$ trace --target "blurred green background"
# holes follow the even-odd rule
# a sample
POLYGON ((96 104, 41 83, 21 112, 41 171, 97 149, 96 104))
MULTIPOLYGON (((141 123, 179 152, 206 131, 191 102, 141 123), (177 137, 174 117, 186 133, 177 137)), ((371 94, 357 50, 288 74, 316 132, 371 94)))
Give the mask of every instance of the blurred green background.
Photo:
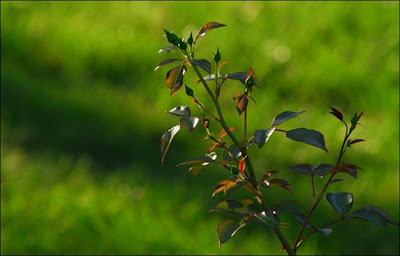
MULTIPOLYGON (((286 110, 297 111, 306 110, 305 114, 282 125, 282 129, 304 127, 321 131, 324 135, 330 153, 286 139, 283 134, 276 133, 261 150, 254 147, 250 149, 258 177, 268 170, 275 169, 293 186, 294 194, 274 187, 265 192, 271 206, 282 199, 296 199, 308 209, 311 203, 309 178, 284 172, 287 168, 300 163, 335 163, 344 131, 341 123, 329 114, 329 106, 334 106, 344 113, 347 120, 357 111, 364 111, 361 124, 353 136, 367 140, 350 148, 344 160, 362 167, 357 180, 343 174, 346 180, 330 187, 331 192, 347 191, 355 195, 353 210, 366 205, 375 205, 384 209, 397 220, 399 215, 399 2, 393 2, 138 2, 7 2, 1 1, 1 181, 1 254, 279 254, 280 243, 273 233, 260 227, 242 229, 220 249, 215 234, 215 226, 225 217, 208 211, 221 197, 210 198, 216 183, 230 175, 224 169, 209 167, 193 177, 185 167, 174 167, 178 163, 191 157, 203 155, 208 142, 202 140, 205 130, 197 129, 191 134, 181 130, 171 145, 164 166, 160 165, 159 144, 162 133, 178 123, 178 118, 165 114, 166 110, 182 104, 190 104, 183 90, 170 97, 163 81, 168 67, 152 72, 162 59, 179 57, 177 53, 158 53, 159 49, 168 45, 161 29, 165 28, 186 38, 191 32, 196 35, 201 26, 208 21, 217 21, 229 26, 211 31, 198 40, 196 57, 211 59, 218 46, 224 60, 231 61, 222 72, 246 71, 252 65, 262 88, 252 93, 258 104, 250 103, 249 131, 268 128, 274 116, 286 110)), ((325 239, 317 234, 303 244, 299 254, 399 254, 399 228, 384 228, 359 220, 335 224, 332 234, 325 239)), ((239 127, 237 134, 241 133, 241 124, 230 98, 241 90, 241 84, 233 81, 224 86, 221 101, 229 125, 239 127)), ((314 224, 321 225, 338 217, 324 200, 312 220, 314 224)), ((205 104, 211 106, 201 86, 195 84, 194 72, 190 68, 184 80, 205 104)), ((281 218, 292 225, 284 231, 292 242, 300 225, 288 217, 281 218)), ((250 194, 237 191, 229 198, 241 198, 250 194)), ((192 107, 193 112, 199 114, 197 107, 192 107)), ((321 189, 322 181, 316 184, 321 189)))

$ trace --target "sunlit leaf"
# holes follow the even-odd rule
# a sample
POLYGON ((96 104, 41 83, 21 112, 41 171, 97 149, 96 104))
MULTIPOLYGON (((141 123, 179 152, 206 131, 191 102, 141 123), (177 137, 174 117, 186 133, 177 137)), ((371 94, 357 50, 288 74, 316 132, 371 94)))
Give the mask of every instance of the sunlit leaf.
POLYGON ((191 167, 187 170, 193 175, 197 175, 201 169, 202 169, 206 166, 202 165, 198 165, 196 166, 191 167))
POLYGON ((183 77, 186 72, 187 69, 185 65, 181 65, 172 69, 167 72, 165 80, 165 84, 167 88, 171 89, 170 96, 171 96, 181 88, 183 84, 183 77))
MULTIPOLYGON (((225 129, 222 128, 220 131, 219 135, 219 139, 221 139, 227 135, 227 131, 226 133, 225 129)), ((231 131, 234 131, 238 129, 235 127, 229 127, 230 132, 231 131)))
POLYGON ((166 59, 162 61, 161 61, 158 65, 154 70, 155 71, 161 67, 167 64, 178 62, 182 61, 182 59, 166 59))
POLYGON ((286 121, 295 117, 296 117, 305 112, 305 111, 298 112, 286 111, 281 113, 275 117, 272 123, 272 126, 276 126, 281 124, 286 121))
POLYGON ((324 136, 319 132, 314 130, 310 130, 305 128, 297 128, 299 129, 290 130, 286 132, 286 136, 290 139, 294 140, 295 141, 301 142, 317 147, 327 152, 328 154, 328 151, 325 145, 325 143, 324 136))
POLYGON ((183 117, 187 117, 191 115, 191 111, 189 107, 187 106, 181 105, 183 106, 178 106, 174 108, 169 111, 166 111, 166 113, 169 113, 173 115, 183 117))
POLYGON ((178 48, 176 47, 178 46, 166 46, 168 47, 164 47, 159 50, 159 54, 160 53, 164 51, 170 52, 178 48))
POLYGON ((219 162, 214 160, 210 157, 206 156, 203 156, 199 157, 195 157, 187 160, 177 165, 177 167, 180 166, 189 164, 204 163, 208 163, 219 164, 219 162))
POLYGON ((215 189, 212 195, 213 196, 218 193, 224 191, 224 195, 226 195, 228 193, 232 192, 238 188, 242 187, 243 183, 238 180, 234 178, 230 178, 232 179, 226 179, 221 181, 217 184, 215 189))
POLYGON ((271 176, 279 172, 277 171, 268 171, 270 172, 266 172, 263 176, 261 180, 263 180, 267 179, 271 176))
POLYGON ((211 71, 211 66, 210 62, 205 59, 194 59, 190 61, 192 62, 190 63, 195 64, 195 65, 200 67, 208 73, 212 72, 211 71))
POLYGON ((279 215, 292 212, 298 209, 304 208, 303 207, 301 204, 294 200, 281 200, 283 201, 279 201, 274 207, 273 210, 279 215))
POLYGON ((280 179, 272 179, 268 181, 270 182, 269 183, 283 188, 293 193, 292 187, 290 185, 286 180, 280 179))
POLYGON ((332 111, 333 112, 329 112, 332 114, 340 120, 343 121, 343 114, 338 110, 336 108, 330 107, 332 111))
POLYGON ((181 117, 179 121, 181 126, 190 133, 194 130, 197 125, 199 121, 199 118, 195 117, 183 117, 182 119, 181 117))
MULTIPOLYGON (((214 80, 215 78, 215 74, 212 74, 207 76, 202 78, 204 79, 202 80, 207 81, 214 80)), ((223 78, 223 75, 222 74, 218 74, 218 78, 223 78)), ((201 80, 197 80, 196 82, 197 84, 201 82, 201 80)))
POLYGON ((235 94, 232 98, 232 100, 236 100, 242 97, 243 97, 244 94, 242 93, 237 93, 239 94, 235 94))
POLYGON ((219 72, 221 68, 225 65, 229 63, 229 61, 225 61, 221 63, 218 68, 218 72, 219 72))
MULTIPOLYGON (((232 144, 227 147, 228 151, 237 159, 238 158, 242 155, 242 152, 236 147, 237 146, 232 144)), ((223 160, 227 161, 231 161, 234 160, 229 154, 224 151, 223 154, 223 160)))
POLYGON ((246 167, 245 160, 247 156, 246 156, 240 160, 238 166, 238 168, 240 172, 244 172, 245 170, 245 165, 246 167))
POLYGON ((171 128, 166 132, 163 135, 160 142, 160 143, 161 163, 163 164, 165 156, 172 141, 177 132, 180 130, 180 125, 177 125, 171 128))
POLYGON ((254 216, 258 222, 262 224, 268 228, 273 228, 279 226, 279 222, 277 220, 271 219, 269 218, 265 212, 265 211, 260 212, 262 213, 258 213, 254 215, 254 216))
POLYGON ((276 129, 274 126, 273 128, 262 130, 256 130, 253 135, 254 136, 254 140, 260 149, 266 142, 267 142, 275 130, 276 129))
POLYGON ((241 221, 229 219, 223 221, 219 224, 218 225, 216 229, 216 234, 219 241, 219 246, 221 246, 226 242, 241 228, 245 226, 247 222, 245 221, 241 221))
POLYGON ((212 142, 214 143, 209 147, 206 149, 207 154, 208 153, 214 151, 215 149, 220 148, 220 143, 216 142, 212 142))
POLYGON ((343 192, 340 192, 336 193, 328 193, 326 194, 326 198, 336 212, 342 215, 348 212, 351 208, 353 204, 353 196, 351 193, 343 192))
POLYGON ((201 36, 204 36, 209 30, 226 26, 227 25, 216 22, 209 22, 205 24, 201 27, 201 29, 196 37, 195 41, 197 41, 197 38, 201 36))

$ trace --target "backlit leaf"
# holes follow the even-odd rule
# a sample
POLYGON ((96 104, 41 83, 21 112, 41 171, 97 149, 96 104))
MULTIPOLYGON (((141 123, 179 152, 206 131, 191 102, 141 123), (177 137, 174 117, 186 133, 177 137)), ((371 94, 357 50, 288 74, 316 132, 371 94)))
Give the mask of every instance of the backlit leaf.
POLYGON ((246 110, 248 103, 248 97, 244 95, 240 97, 239 97, 238 101, 236 105, 236 109, 239 115, 239 116, 246 110))
POLYGON ((221 246, 226 242, 241 228, 245 226, 247 222, 245 221, 241 221, 229 219, 223 221, 219 224, 218 225, 216 229, 216 234, 219 241, 219 246, 221 246))
POLYGON ((299 129, 290 130, 286 132, 286 136, 290 139, 294 140, 295 141, 301 142, 317 147, 327 152, 328 154, 328 151, 325 145, 325 142, 324 137, 321 133, 317 131, 304 128, 297 128, 299 129))
POLYGON ((351 208, 353 204, 353 196, 351 193, 343 192, 339 192, 337 193, 328 193, 327 192, 326 197, 328 201, 336 212, 342 215, 348 212, 351 208))
POLYGON ((171 96, 181 88, 183 84, 183 77, 186 72, 187 69, 185 65, 181 65, 172 69, 167 72, 165 80, 165 84, 167 88, 171 89, 170 96, 171 96))
POLYGON ((245 160, 247 156, 246 156, 240 160, 238 166, 238 168, 240 172, 244 172, 245 171, 245 167, 246 163, 245 165, 245 160))
POLYGON ((236 214, 247 215, 250 213, 258 213, 260 210, 257 203, 250 199, 241 199, 239 200, 224 200, 218 203, 211 211, 216 211, 220 212, 236 214))
MULTIPOLYGON (((227 147, 228 151, 237 159, 238 158, 242 155, 242 153, 235 145, 231 145, 227 147)), ((224 151, 222 156, 224 161, 230 161, 234 160, 229 154, 224 151)))
POLYGON ((181 117, 179 121, 181 126, 182 127, 190 133, 194 130, 197 125, 199 121, 199 118, 195 117, 183 117, 182 119, 181 117))
POLYGON ((276 129, 274 126, 273 128, 262 130, 256 130, 253 135, 254 136, 254 140, 260 149, 266 142, 267 142, 275 130, 276 129))
MULTIPOLYGON (((219 135, 219 139, 221 139, 228 134, 226 133, 225 129, 222 128, 220 131, 219 135)), ((229 127, 230 132, 231 131, 234 131, 238 129, 235 127, 229 127)))
POLYGON ((158 65, 154 70, 155 71, 161 67, 167 64, 178 62, 182 61, 182 59, 166 59, 162 61, 161 61, 158 65))
POLYGON ((280 201, 275 205, 273 209, 279 215, 292 212, 298 209, 304 208, 303 207, 301 204, 294 200, 283 200, 281 201, 280 201))
POLYGON ((210 30, 213 29, 226 26, 227 25, 216 22, 209 22, 205 24, 201 27, 201 29, 196 37, 195 41, 196 41, 198 37, 203 36, 210 30))
POLYGON ((272 126, 275 126, 279 125, 288 120, 298 116, 304 112, 306 111, 297 112, 287 111, 281 113, 275 117, 272 123, 272 126))
POLYGON ((177 132, 180 130, 180 125, 177 125, 171 128, 166 132, 163 135, 160 142, 160 143, 161 163, 163 164, 165 156, 172 141, 177 132))
POLYGON ((187 117, 191 115, 191 111, 189 107, 187 106, 182 105, 174 108, 169 111, 166 111, 166 113, 169 113, 173 115, 183 117, 187 117))
POLYGON ((190 61, 192 62, 190 63, 195 64, 195 65, 200 67, 208 73, 212 72, 211 71, 211 66, 210 62, 205 59, 194 59, 190 61))
POLYGON ((224 191, 224 195, 226 195, 228 193, 232 192, 243 185, 240 181, 234 178, 230 178, 232 179, 226 179, 221 181, 217 184, 215 189, 212 195, 213 196, 218 193, 224 191))
POLYGON ((197 175, 202 168, 204 168, 204 165, 199 165, 191 167, 187 170, 193 175, 197 175))

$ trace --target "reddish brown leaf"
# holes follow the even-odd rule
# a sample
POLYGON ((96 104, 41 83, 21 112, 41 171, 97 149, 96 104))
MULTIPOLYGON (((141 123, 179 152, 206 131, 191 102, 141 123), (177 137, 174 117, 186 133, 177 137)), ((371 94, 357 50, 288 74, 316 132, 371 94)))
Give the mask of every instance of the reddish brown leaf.
MULTIPOLYGON (((219 134, 219 139, 221 139, 228 134, 227 133, 223 128, 222 128, 219 134)), ((235 127, 229 127, 230 132, 231 131, 234 131, 238 129, 235 127)))
POLYGON ((244 172, 245 170, 245 160, 247 156, 246 156, 240 160, 238 166, 240 172, 244 172))
POLYGON ((165 84, 167 88, 171 89, 170 96, 171 96, 181 88, 183 84, 183 77, 187 69, 185 65, 181 65, 172 69, 167 72, 165 80, 165 84))
POLYGON ((366 140, 363 139, 354 139, 356 140, 352 140, 349 144, 348 146, 350 147, 351 143, 352 144, 358 143, 366 140))
POLYGON ((221 68, 221 67, 229 63, 229 61, 225 61, 221 63, 218 68, 218 72, 221 68))
POLYGON ((338 118, 339 120, 343 121, 343 114, 339 111, 336 109, 332 107, 330 107, 332 110, 332 112, 329 112, 338 118))
POLYGON ((363 110, 357 117, 357 121, 360 119, 363 114, 363 110))
POLYGON ((232 100, 236 100, 243 96, 243 94, 241 93, 237 93, 239 94, 234 95, 232 99, 232 100))
POLYGON ((261 180, 264 181, 262 180, 267 180, 268 178, 269 177, 279 172, 277 171, 270 171, 266 173, 265 173, 261 180))
POLYGON ((224 191, 224 195, 225 194, 231 191, 228 190, 232 190, 238 184, 236 179, 232 180, 233 179, 227 179, 223 180, 218 183, 217 184, 215 189, 212 195, 212 197, 216 194, 222 191, 224 191), (229 188, 225 190, 226 187, 230 187, 229 188))
POLYGON ((246 95, 242 95, 241 98, 240 96, 236 105, 237 113, 238 111, 239 116, 246 110, 248 103, 248 97, 246 95))
POLYGON ((218 148, 220 148, 220 144, 216 142, 214 142, 211 146, 206 149, 206 153, 209 153, 213 151, 218 148))
POLYGON ((201 36, 204 36, 209 30, 217 28, 226 26, 227 25, 216 22, 209 22, 205 24, 204 24, 196 37, 195 41, 197 41, 197 38, 201 36))
POLYGON ((270 184, 273 184, 283 188, 293 193, 293 191, 291 186, 286 180, 280 179, 271 179, 273 180, 269 180, 270 184))

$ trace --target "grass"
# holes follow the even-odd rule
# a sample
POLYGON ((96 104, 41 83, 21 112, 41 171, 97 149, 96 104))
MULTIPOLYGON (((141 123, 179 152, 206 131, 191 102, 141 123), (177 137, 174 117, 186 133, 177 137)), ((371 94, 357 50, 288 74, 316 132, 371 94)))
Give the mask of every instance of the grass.
MULTIPOLYGON (((182 91, 170 98, 163 82, 168 67, 152 71, 162 59, 178 55, 157 53, 166 43, 162 28, 171 30, 184 37, 197 32, 203 23, 215 20, 229 26, 211 32, 199 40, 197 56, 211 59, 218 45, 223 59, 230 61, 222 72, 246 71, 251 64, 261 84, 261 90, 253 93, 258 105, 250 104, 249 131, 268 128, 274 116, 286 110, 296 111, 307 110, 301 116, 284 124, 284 129, 303 127, 319 130, 324 134, 329 153, 285 139, 283 134, 275 134, 262 149, 250 149, 258 177, 272 168, 281 170, 280 176, 288 180, 296 193, 291 194, 278 188, 265 191, 272 205, 282 199, 297 199, 308 208, 310 191, 308 180, 282 171, 289 167, 301 163, 335 162, 343 134, 340 122, 330 115, 328 105, 342 110, 348 120, 355 111, 365 111, 362 122, 366 129, 359 129, 355 135, 368 141, 353 146, 344 159, 362 167, 357 180, 349 178, 335 186, 334 191, 348 191, 355 195, 354 209, 367 205, 376 205, 386 210, 396 219, 399 214, 399 61, 399 2, 149 2, 1 2, 1 180, 1 254, 277 254, 280 246, 275 236, 260 228, 241 230, 226 244, 219 249, 214 229, 224 216, 207 212, 221 197, 209 199, 215 184, 227 175, 224 170, 210 168, 193 177, 183 167, 175 168, 176 164, 188 158, 204 154, 203 130, 197 129, 190 135, 180 132, 172 144, 163 168, 159 163, 159 142, 161 135, 179 121, 163 112, 178 105, 190 103, 182 91)), ((397 228, 382 228, 360 221, 335 225, 334 232, 327 238, 315 236, 301 247, 301 254, 399 254, 399 234, 397 228)), ((240 83, 226 83, 221 99, 229 125, 240 128, 234 133, 241 133, 241 120, 237 117, 231 97, 240 90, 240 83)), ((322 223, 336 217, 325 201, 318 209, 314 222, 322 223)), ((194 73, 189 70, 184 80, 206 104, 210 104, 200 86, 196 86, 194 73)), ((245 192, 231 195, 237 198, 248 196, 245 192)), ((292 220, 283 218, 295 229, 296 225, 292 220)), ((284 230, 293 241, 295 234, 284 230)))

